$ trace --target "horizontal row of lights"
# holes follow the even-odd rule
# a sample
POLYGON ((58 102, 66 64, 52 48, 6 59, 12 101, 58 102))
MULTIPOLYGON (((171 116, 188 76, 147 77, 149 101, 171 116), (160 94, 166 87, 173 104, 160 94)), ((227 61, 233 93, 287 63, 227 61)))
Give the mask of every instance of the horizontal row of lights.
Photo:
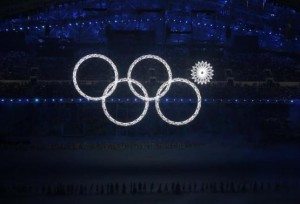
MULTIPOLYGON (((97 21, 93 21, 77 23, 70 23, 66 25, 69 26, 76 26, 83 25, 104 24, 109 23, 109 24, 113 23, 117 24, 121 23, 140 22, 148 22, 151 20, 149 19, 144 20, 142 19, 138 20, 134 19, 135 20, 119 20, 121 21, 115 20, 97 21)), ((267 34, 275 36, 280 36, 283 34, 274 33, 271 31, 262 31, 250 29, 243 28, 240 26, 231 26, 231 29, 233 29, 237 31, 241 31, 252 32, 263 34, 267 34)), ((46 25, 41 25, 43 26, 31 26, 15 28, 7 28, 1 29, 4 31, 20 31, 33 29, 42 30, 40 29, 45 29, 46 25)), ((164 22, 166 23, 175 22, 179 23, 183 23, 187 24, 191 22, 187 20, 178 20, 174 19, 172 20, 168 19, 164 22)), ((209 27, 213 27, 213 24, 197 22, 192 22, 193 23, 199 26, 209 27)), ((61 27, 57 24, 55 25, 49 25, 49 28, 56 27, 61 27)), ((225 26, 218 26, 217 24, 216 28, 221 28, 225 29, 227 27, 225 26)), ((164 19, 160 18, 159 20, 161 21, 164 19)), ((66 28, 63 25, 62 28, 66 28)), ((294 39, 297 40, 297 37, 294 39)))
MULTIPOLYGON (((0 104, 15 103, 88 103, 86 102, 93 103, 98 103, 93 101, 88 101, 87 99, 81 98, 27 98, 23 99, 19 98, 20 99, 11 98, 9 99, 5 98, 1 98, 3 99, 0 99, 0 104)), ((201 100, 203 101, 201 102, 208 103, 250 103, 271 104, 275 104, 279 103, 288 104, 300 104, 300 99, 210 99, 206 98, 201 100)), ((141 103, 145 102, 137 98, 110 98, 112 99, 107 99, 107 102, 112 103, 141 103)), ((167 103, 196 103, 196 99, 186 98, 163 98, 160 102, 167 103)))

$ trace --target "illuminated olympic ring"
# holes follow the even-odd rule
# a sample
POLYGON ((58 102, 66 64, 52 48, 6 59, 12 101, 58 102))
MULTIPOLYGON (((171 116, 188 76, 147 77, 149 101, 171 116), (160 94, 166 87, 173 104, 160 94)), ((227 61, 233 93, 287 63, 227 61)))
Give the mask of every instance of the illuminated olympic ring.
POLYGON ((100 54, 89 54, 91 55, 87 55, 82 58, 77 62, 73 71, 73 83, 76 89, 80 95, 89 100, 95 101, 99 101, 104 99, 110 96, 115 90, 117 86, 118 78, 118 73, 116 65, 114 64, 112 60, 105 56, 100 54), (91 58, 99 58, 104 60, 110 64, 113 69, 115 78, 114 83, 111 89, 104 95, 100 97, 93 97, 86 94, 82 91, 78 85, 77 78, 77 72, 79 68, 82 63, 91 58))
POLYGON ((143 100, 147 101, 151 101, 156 100, 162 97, 167 93, 170 88, 172 79, 172 74, 170 66, 168 65, 166 61, 159 57, 154 55, 145 55, 136 59, 130 66, 128 72, 127 77, 129 80, 128 82, 130 90, 132 91, 135 96, 143 100), (165 90, 159 93, 154 97, 145 97, 136 92, 130 80, 131 80, 131 77, 133 69, 136 65, 136 64, 145 59, 153 59, 157 60, 163 64, 167 71, 168 76, 168 80, 166 86, 165 85, 165 90))
MULTIPOLYGON (((187 84, 193 88, 196 93, 197 99, 197 106, 195 111, 190 118, 187 119, 183 121, 177 121, 179 122, 173 121, 165 117, 161 110, 159 106, 160 99, 156 99, 155 101, 155 105, 158 115, 166 122, 172 125, 176 125, 178 126, 187 124, 193 120, 198 114, 200 110, 201 106, 201 97, 199 89, 195 86, 195 84, 186 79, 180 78, 174 78, 171 82, 171 83, 176 82, 186 83, 187 84)), ((160 87, 157 92, 157 95, 162 92, 163 89, 167 86, 167 82, 164 82, 160 87)))
POLYGON ((105 56, 100 54, 91 54, 85 56, 78 61, 73 71, 73 83, 75 87, 79 94, 88 100, 98 101, 102 100, 102 106, 104 113, 108 119, 112 122, 117 125, 124 126, 130 126, 135 124, 139 122, 143 119, 146 114, 148 110, 150 101, 155 101, 155 105, 158 115, 166 122, 171 125, 177 125, 175 126, 185 125, 192 121, 198 114, 200 110, 201 106, 201 96, 199 90, 194 83, 186 79, 182 78, 176 78, 172 79, 172 73, 170 67, 165 60, 157 56, 153 55, 145 55, 138 58, 130 65, 129 70, 127 74, 127 78, 118 79, 118 72, 116 66, 112 61, 112 60, 105 56), (197 106, 195 111, 190 118, 182 121, 173 121, 164 116, 159 106, 160 99, 167 93, 170 88, 171 84, 178 82, 184 83, 188 85, 193 88, 196 94, 197 98, 197 106), (86 94, 82 92, 78 85, 77 78, 77 72, 80 65, 86 60, 92 58, 99 58, 104 60, 110 64, 113 69, 115 77, 114 81, 109 84, 105 89, 102 96, 98 97, 93 97, 86 94), (116 89, 118 84, 123 82, 127 82, 130 88, 134 95, 144 101, 145 101, 145 105, 143 111, 139 117, 134 120, 130 122, 122 122, 118 121, 111 116, 108 111, 106 107, 106 98, 110 96, 116 89), (168 80, 161 85, 154 97, 149 97, 147 91, 141 83, 131 78, 131 74, 134 67, 138 63, 145 59, 153 59, 157 60, 163 64, 167 70, 168 76, 168 80), (132 85, 132 83, 138 86, 142 90, 143 94, 142 96, 136 91, 132 85))
MULTIPOLYGON (((142 120, 143 118, 146 114, 148 110, 149 105, 149 101, 146 101, 145 99, 145 104, 144 109, 141 115, 136 119, 130 122, 121 122, 116 120, 109 114, 107 108, 106 109, 106 104, 105 97, 102 101, 102 107, 105 114, 110 121, 118 125, 123 126, 130 126, 135 124, 142 120)), ((141 83, 133 79, 131 79, 131 82, 138 86, 142 91, 145 96, 148 97, 148 94, 146 90, 141 83)), ((115 86, 115 82, 111 82, 106 88, 104 91, 103 95, 107 95, 107 94, 112 87, 115 86)), ((126 78, 122 78, 118 80, 117 83, 125 82, 129 82, 129 79, 126 78)))

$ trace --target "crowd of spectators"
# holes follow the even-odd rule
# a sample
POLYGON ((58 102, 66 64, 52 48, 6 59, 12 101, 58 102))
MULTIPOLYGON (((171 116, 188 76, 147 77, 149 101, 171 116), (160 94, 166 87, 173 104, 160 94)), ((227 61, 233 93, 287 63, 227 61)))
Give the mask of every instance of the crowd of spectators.
POLYGON ((23 51, 12 51, 8 52, 1 52, 0 55, 0 68, 1 66, 0 73, 0 80, 25 80, 29 79, 30 74, 30 70, 29 68, 34 62, 34 57, 27 53, 23 51))
MULTIPOLYGON (((90 141, 89 137, 94 136, 103 142, 105 141, 110 142, 118 138, 127 138, 131 141, 143 141, 150 138, 154 141, 166 140, 183 142, 192 141, 196 143, 206 141, 206 135, 210 135, 209 141, 215 139, 223 141, 236 143, 255 142, 253 143, 270 142, 294 142, 299 141, 300 136, 299 127, 299 109, 297 105, 293 106, 284 104, 237 104, 233 103, 229 104, 224 103, 210 104, 204 103, 199 114, 196 119, 187 126, 177 128, 168 124, 161 120, 151 104, 150 109, 147 114, 140 123, 129 128, 119 127, 109 121, 101 109, 101 103, 65 103, 58 100, 54 103, 35 103, 27 105, 1 105, 2 109, 2 127, 0 134, 4 140, 0 141, 0 144, 18 144, 8 138, 18 137, 18 141, 30 142, 34 144, 34 138, 46 137, 53 138, 61 138, 76 137, 86 141, 90 141), (20 134, 25 136, 20 138, 20 134), (181 136, 186 134, 186 138, 181 136), (30 134, 30 138, 26 137, 30 134)), ((145 103, 107 103, 107 107, 112 117, 122 121, 129 121, 139 116, 145 103)), ((172 120, 182 120, 188 117, 194 112, 195 104, 182 104, 178 103, 174 104, 167 104, 162 102, 160 105, 165 115, 172 120)), ((94 146, 88 147, 74 146, 75 149, 88 148, 99 148, 94 146)), ((70 149, 73 147, 65 146, 61 148, 70 149)), ((96 142, 91 139, 91 142, 96 142)))
MULTIPOLYGON (((210 84, 200 87, 201 94, 204 99, 289 99, 300 99, 299 71, 299 62, 291 57, 283 56, 279 56, 269 53, 262 53, 260 54, 228 54, 221 57, 214 58, 210 57, 203 59, 208 61, 213 65, 216 78, 210 84)), ((88 53, 99 51, 87 49, 79 52, 73 57, 38 57, 23 51, 18 51, 1 53, 0 58, 1 69, 0 92, 0 99, 44 98, 48 99, 53 98, 76 98, 80 97, 74 87, 71 79, 73 66, 79 58, 88 53), (37 66, 37 70, 32 68, 37 66)), ((267 137, 284 137, 287 135, 298 137, 300 134, 294 134, 298 129, 292 131, 288 130, 290 123, 285 115, 269 116, 275 112, 272 110, 268 115, 256 118, 261 119, 259 128, 265 132, 264 136, 266 140, 271 139, 267 137)), ((172 52, 165 49, 159 53, 163 55, 166 54, 166 59, 172 67, 173 74, 177 76, 188 77, 190 70, 183 67, 191 67, 193 62, 199 58, 193 56, 188 59, 189 53, 185 51, 183 56, 176 57, 182 50, 176 50, 172 52)), ((82 124, 86 124, 80 120, 74 121, 74 128, 70 128, 75 131, 69 134, 99 134, 99 130, 104 131, 99 125, 107 124, 107 120, 99 121, 98 115, 86 111, 90 118, 91 116, 95 117, 93 121, 89 121, 89 131, 83 129, 82 124)), ((88 90, 92 90, 95 96, 102 92, 112 79, 108 77, 113 74, 103 72, 108 76, 92 85, 87 82, 90 80, 95 80, 95 76, 100 74, 91 72, 79 84, 82 89, 88 90)), ((147 72, 150 76, 142 79, 141 81, 148 90, 155 89, 150 95, 155 94, 157 89, 155 85, 162 83, 161 76, 161 71, 147 72), (152 81, 153 77, 157 80, 152 81)), ((119 74, 123 76, 128 71, 122 68, 127 66, 138 56, 136 52, 126 57, 120 53, 116 53, 112 58, 120 67, 119 74)), ((185 90, 186 86, 183 84, 176 84, 177 96, 174 98, 194 99, 193 92, 189 92, 185 90)), ((48 134, 58 135, 65 134, 66 130, 58 124, 52 124, 53 130, 49 130, 48 134)), ((95 70, 99 71, 97 63, 92 63, 88 64, 94 67, 88 70, 95 70)), ((126 97, 132 98, 131 91, 125 92, 126 97)), ((209 127, 206 127, 208 132, 215 131, 209 127)), ((276 113, 285 113, 286 110, 281 111, 279 109, 276 113)), ((122 97, 116 92, 113 97, 122 97)), ((166 97, 175 97, 170 92, 166 97)), ((7 131, 14 135, 14 131, 7 131)), ((33 127, 27 130, 33 131, 33 127)), ((261 110, 261 115, 265 112, 261 110)), ((71 115, 71 113, 66 113, 66 115, 71 115)), ((36 130, 38 135, 40 130, 36 130)), ((234 130, 238 129, 234 126, 234 130)))
MULTIPOLYGON (((231 86, 226 84, 217 84, 211 83, 211 84, 201 87, 201 93, 204 98, 217 99, 295 99, 300 98, 300 86, 280 86, 279 84, 267 85, 269 84, 257 85, 239 85, 239 84, 231 86)), ((77 98, 81 96, 76 92, 72 82, 69 82, 35 83, 37 84, 27 83, 24 84, 20 83, 6 83, 0 82, 0 96, 3 98, 72 98, 77 98)), ((98 90, 92 93, 102 93, 109 82, 103 82, 96 85, 81 85, 81 88, 93 89, 92 87, 98 90)), ((179 84, 175 86, 184 91, 185 86, 179 84)), ((178 97, 189 98, 195 97, 192 95, 185 97, 183 95, 178 97)), ((152 83, 143 83, 149 87, 152 83)), ((128 96, 131 97, 130 91, 128 91, 128 96)), ((118 98, 118 95, 113 96, 118 98)))
POLYGON ((300 65, 298 61, 290 57, 282 55, 277 54, 277 55, 269 53, 261 53, 259 54, 244 54, 232 55, 230 56, 226 66, 230 68, 232 66, 233 74, 234 78, 239 81, 262 81, 268 78, 272 78, 276 81, 299 81, 300 77, 300 65))
MULTIPOLYGON (((262 53, 260 54, 227 54, 226 56, 213 58, 204 58, 214 66, 214 77, 213 82, 225 82, 223 83, 212 83, 201 88, 206 97, 217 98, 298 98, 300 93, 299 88, 300 71, 299 62, 291 57, 283 56, 279 56, 269 53, 262 53), (292 86, 282 86, 281 83, 292 83, 292 86), (246 84, 242 82, 251 82, 252 84, 246 84)), ((39 57, 24 51, 10 51, 12 52, 0 53, 0 97, 76 97, 78 95, 72 86, 71 78, 74 64, 83 54, 91 51, 79 51, 74 57, 39 57)), ((166 59, 172 67, 173 74, 185 77, 190 77, 190 69, 184 69, 192 66, 192 61, 199 60, 197 56, 188 58, 188 52, 181 57, 175 57, 165 50, 161 53, 168 53, 166 59)), ((94 80, 100 75, 104 75, 101 79, 105 85, 111 80, 110 73, 104 71, 99 74, 99 68, 96 63, 90 63, 89 73, 86 72, 87 76, 83 76, 85 80, 94 80)), ((116 64, 122 65, 119 69, 121 76, 125 73, 123 66, 129 65, 137 54, 135 53, 125 57, 117 53, 112 58, 117 61, 116 64)), ((147 72, 142 80, 146 83, 150 82, 151 80, 160 84, 164 77, 163 72, 154 69, 147 72)))
MULTIPOLYGON (((237 81, 265 81, 267 77, 272 79, 277 82, 288 82, 299 81, 300 73, 300 62, 293 57, 271 53, 247 54, 226 54, 222 57, 192 56, 185 52, 181 57, 176 51, 172 51, 170 47, 169 50, 159 51, 155 48, 154 53, 163 56, 170 65, 174 74, 180 74, 184 69, 184 73, 189 74, 190 67, 200 60, 205 60, 212 64, 215 71, 214 81, 224 81, 228 78, 232 78, 237 81)), ((41 80, 69 80, 74 66, 78 59, 84 55, 89 53, 108 52, 107 49, 96 50, 91 48, 89 51, 84 50, 80 50, 71 57, 43 56, 23 51, 0 52, 1 80, 28 80, 32 76, 36 76, 41 80), (32 72, 32 68, 37 68, 37 72, 32 72)), ((139 54, 137 53, 131 53, 126 56, 120 53, 112 53, 109 57, 113 59, 119 67, 119 69, 126 69, 123 67, 130 64, 139 54)), ((96 62, 90 66, 97 67, 96 62)), ((96 69, 90 69, 95 71, 99 71, 96 69)), ((96 73, 89 73, 92 75, 96 73)))

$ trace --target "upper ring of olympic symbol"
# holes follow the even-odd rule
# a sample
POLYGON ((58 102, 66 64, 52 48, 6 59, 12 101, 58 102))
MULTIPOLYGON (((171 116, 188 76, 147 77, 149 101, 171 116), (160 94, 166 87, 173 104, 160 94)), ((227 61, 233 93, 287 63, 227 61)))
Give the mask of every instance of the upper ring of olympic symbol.
MULTIPOLYGON (((127 78, 119 78, 119 76, 117 68, 113 61, 107 57, 101 54, 89 54, 80 59, 76 64, 73 71, 73 83, 77 91, 80 95, 88 100, 97 101, 102 101, 102 106, 104 113, 109 120, 117 125, 124 126, 130 126, 136 124, 142 120, 146 114, 148 110, 150 101, 155 101, 155 107, 159 116, 166 122, 171 125, 177 125, 175 126, 185 125, 191 122, 198 114, 200 110, 201 106, 201 97, 200 92, 196 85, 192 82, 186 79, 182 78, 172 78, 172 74, 171 69, 167 62, 159 56, 153 55, 144 55, 134 60, 130 66, 127 74, 127 78), (159 103, 161 98, 166 95, 170 88, 173 83, 184 83, 191 87, 195 91, 197 99, 197 105, 194 113, 188 119, 181 121, 174 121, 167 118, 162 112, 160 108, 159 103), (78 84, 77 79, 77 73, 80 66, 83 62, 92 58, 99 58, 109 63, 113 70, 114 74, 114 79, 105 89, 102 96, 94 97, 88 95, 81 90, 78 84), (132 121, 126 122, 122 122, 115 119, 110 115, 106 107, 106 99, 113 94, 116 89, 118 84, 123 82, 127 82, 132 93, 138 98, 144 101, 145 103, 144 109, 139 117, 132 121), (141 83, 134 79, 132 79, 132 72, 135 66, 140 62, 146 59, 151 59, 156 60, 163 64, 166 69, 168 77, 167 81, 164 82, 157 91, 156 95, 152 97, 149 97, 148 93, 144 86, 141 83), (134 84, 139 87, 142 91, 143 95, 139 94, 135 89, 132 84, 134 84)), ((206 67, 204 67, 198 67, 202 69, 206 67)), ((199 75, 199 79, 203 76, 199 75)), ((210 78, 213 76, 209 76, 210 78)))

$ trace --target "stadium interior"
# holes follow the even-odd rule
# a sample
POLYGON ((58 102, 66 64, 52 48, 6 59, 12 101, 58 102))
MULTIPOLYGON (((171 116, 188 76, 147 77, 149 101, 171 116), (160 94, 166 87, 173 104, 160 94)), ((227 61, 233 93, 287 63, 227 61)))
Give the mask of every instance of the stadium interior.
MULTIPOLYGON (((291 0, 70 0, 1 0, 0 5, 0 162, 0 203, 202 203, 249 203, 298 204, 300 199, 300 2, 291 0), (201 94, 201 108, 199 114, 189 124, 177 126, 170 125, 160 117, 156 108, 156 101, 150 101, 147 113, 139 123, 126 127, 114 124, 103 111, 100 101, 87 100, 74 88, 73 75, 75 65, 83 57, 90 54, 101 54, 111 59, 118 69, 119 78, 125 78, 133 61, 143 55, 156 55, 165 60, 171 68, 173 78, 179 77, 194 82, 190 72, 197 62, 209 62, 213 69, 213 79, 207 84, 196 84, 201 94)), ((116 79, 111 65, 102 59, 93 58, 82 63, 77 75, 78 84, 83 91, 94 98, 114 89, 107 86, 116 79)), ((177 121, 184 120, 194 114, 197 104, 197 95, 187 84, 174 82, 167 93, 159 99, 160 108, 167 118, 177 121)), ((106 107, 112 117, 120 121, 132 121, 141 114, 146 103, 133 93, 126 83, 119 83, 115 91, 106 98, 106 107)), ((162 85, 169 80, 164 64, 154 60, 144 60, 136 65, 131 77, 144 86, 149 96, 155 96, 162 85)), ((138 93, 142 92, 135 86, 138 93)))

